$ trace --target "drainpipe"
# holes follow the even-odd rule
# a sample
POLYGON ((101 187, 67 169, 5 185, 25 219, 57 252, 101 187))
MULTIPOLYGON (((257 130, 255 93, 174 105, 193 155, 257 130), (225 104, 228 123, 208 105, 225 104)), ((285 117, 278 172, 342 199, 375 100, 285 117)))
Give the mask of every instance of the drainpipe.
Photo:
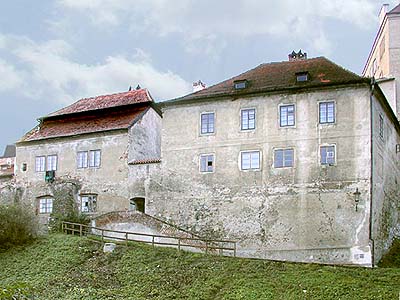
POLYGON ((370 142, 371 160, 371 164, 370 185, 370 208, 369 229, 369 240, 371 244, 371 259, 372 269, 375 265, 374 260, 375 262, 374 255, 374 243, 372 231, 373 229, 372 223, 373 217, 373 207, 372 203, 373 199, 373 173, 374 169, 373 150, 373 141, 374 125, 373 104, 373 98, 375 83, 375 79, 373 76, 371 79, 371 84, 370 89, 371 87, 370 102, 370 127, 371 125, 370 134, 370 142))

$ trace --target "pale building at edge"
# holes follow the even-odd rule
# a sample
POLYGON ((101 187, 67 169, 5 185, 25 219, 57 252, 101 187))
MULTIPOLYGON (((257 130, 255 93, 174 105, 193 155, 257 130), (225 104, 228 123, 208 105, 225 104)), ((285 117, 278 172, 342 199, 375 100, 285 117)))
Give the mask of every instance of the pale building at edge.
POLYGON ((348 71, 323 57, 308 59, 305 53, 292 52, 288 62, 263 64, 242 74, 189 95, 162 103, 161 171, 152 174, 146 193, 146 212, 211 238, 227 238, 238 240, 238 256, 269 259, 336 264, 374 265, 388 249, 399 228, 399 193, 400 173, 398 145, 400 141, 400 125, 381 89, 368 78, 364 78, 348 71))

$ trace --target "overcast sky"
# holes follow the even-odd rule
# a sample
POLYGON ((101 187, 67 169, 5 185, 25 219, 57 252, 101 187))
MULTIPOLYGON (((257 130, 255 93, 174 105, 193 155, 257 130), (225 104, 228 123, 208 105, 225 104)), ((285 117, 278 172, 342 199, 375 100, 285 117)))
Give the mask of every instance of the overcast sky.
MULTIPOLYGON (((289 52, 301 49, 307 52, 309 57, 324 56, 354 72, 361 73, 378 28, 378 15, 382 2, 375 0, 181 0, 17 0, 9 1, 3 0, 0 5, 0 99, 1 103, 0 136, 0 156, 6 144, 13 143, 37 124, 36 119, 84 97, 127 91, 130 85, 147 87, 157 102, 190 93, 193 81, 200 79, 209 86, 266 62, 286 60, 289 52)), ((392 8, 399 0, 388 0, 392 8)))

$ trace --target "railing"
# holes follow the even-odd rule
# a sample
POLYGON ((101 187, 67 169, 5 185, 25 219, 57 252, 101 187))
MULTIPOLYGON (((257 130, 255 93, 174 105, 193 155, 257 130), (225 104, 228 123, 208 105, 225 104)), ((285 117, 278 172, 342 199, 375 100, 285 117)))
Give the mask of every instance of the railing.
POLYGON ((76 223, 66 222, 62 222, 62 232, 69 234, 78 234, 81 236, 87 235, 87 236, 91 235, 100 236, 103 243, 106 240, 115 240, 124 241, 127 246, 129 241, 151 244, 153 247, 158 246, 163 246, 176 247, 179 251, 184 249, 191 248, 203 250, 207 253, 212 253, 222 255, 228 255, 223 251, 227 252, 236 257, 236 241, 228 240, 200 239, 200 238, 172 236, 161 235, 133 232, 112 230, 76 223), (107 235, 107 233, 114 233, 114 235, 107 235))

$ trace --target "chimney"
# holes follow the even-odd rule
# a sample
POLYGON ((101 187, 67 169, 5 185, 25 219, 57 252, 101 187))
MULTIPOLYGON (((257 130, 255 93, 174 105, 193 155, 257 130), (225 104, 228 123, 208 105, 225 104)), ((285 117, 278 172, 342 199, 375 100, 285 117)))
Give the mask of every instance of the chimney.
POLYGON ((202 90, 206 88, 206 86, 201 80, 197 80, 199 81, 193 83, 193 92, 196 92, 202 90))
POLYGON ((304 54, 300 49, 298 53, 297 53, 294 51, 288 55, 289 61, 291 61, 306 60, 307 58, 307 53, 304 52, 304 54))
POLYGON ((379 22, 380 26, 382 24, 387 12, 388 12, 389 4, 383 4, 380 11, 379 16, 379 22))

